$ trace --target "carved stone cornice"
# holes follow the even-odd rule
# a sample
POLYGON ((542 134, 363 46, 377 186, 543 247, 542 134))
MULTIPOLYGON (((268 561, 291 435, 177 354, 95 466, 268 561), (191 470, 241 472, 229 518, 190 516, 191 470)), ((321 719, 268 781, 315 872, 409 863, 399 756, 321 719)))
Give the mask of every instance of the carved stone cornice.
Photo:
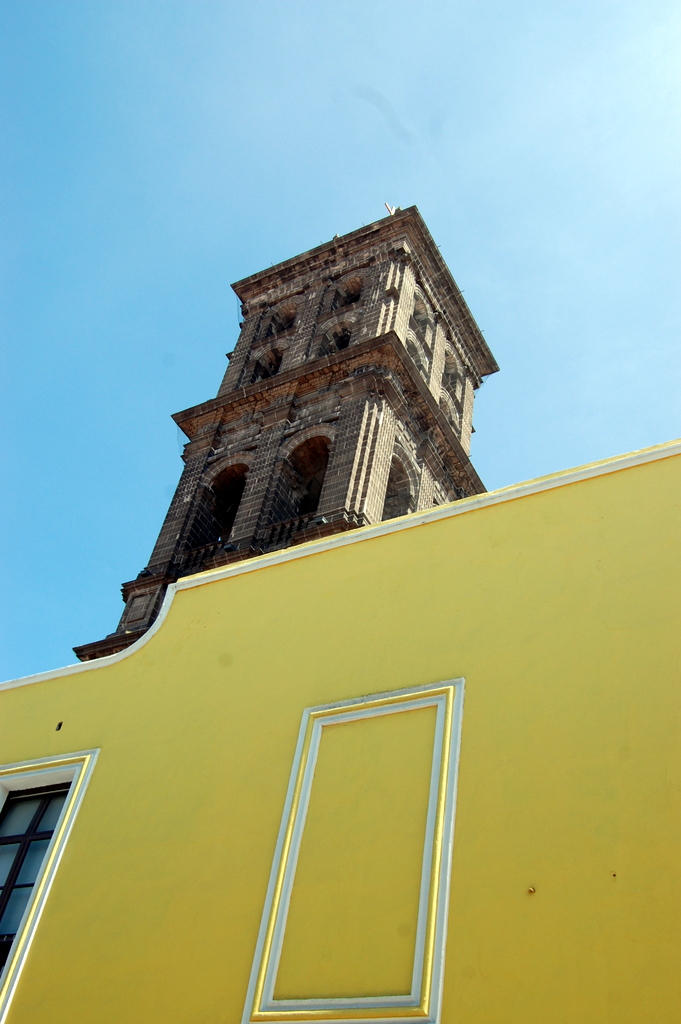
POLYGON ((317 390, 351 383, 364 373, 380 375, 380 386, 385 388, 399 415, 427 417, 422 428, 428 429, 442 452, 449 450, 455 458, 471 493, 483 493, 485 488, 453 429, 440 409, 437 401, 416 369, 397 335, 392 331, 385 335, 360 343, 339 353, 317 359, 245 388, 241 388, 173 415, 175 422, 191 437, 205 425, 220 422, 224 425, 242 416, 247 409, 273 423, 286 417, 292 401, 317 390), (396 375, 400 386, 385 373, 389 370, 396 375))

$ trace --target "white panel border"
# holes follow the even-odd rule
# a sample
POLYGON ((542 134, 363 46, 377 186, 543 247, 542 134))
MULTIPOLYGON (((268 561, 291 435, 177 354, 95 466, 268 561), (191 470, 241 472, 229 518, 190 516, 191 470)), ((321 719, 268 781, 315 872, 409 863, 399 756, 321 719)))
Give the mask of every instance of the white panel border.
POLYGON ((320 1024, 351 1020, 356 1024, 397 1024, 419 1020, 426 1024, 436 1024, 440 1021, 459 757, 465 680, 459 679, 368 695, 355 699, 304 709, 269 880, 241 1024, 250 1024, 254 1020, 307 1020, 312 1018, 320 1024), (322 733, 324 726, 382 715, 394 714, 435 705, 437 712, 423 858, 412 986, 410 995, 327 999, 276 1000, 273 995, 285 935, 286 921, 322 733), (444 779, 444 808, 439 863, 436 870, 435 923, 428 1013, 421 1012, 427 920, 431 903, 431 879, 433 875, 433 848, 444 753, 449 754, 447 774, 444 779), (444 746, 447 697, 443 690, 452 693, 452 716, 448 751, 444 746), (265 956, 267 961, 259 1007, 254 1006, 265 956), (268 936, 276 900, 276 915, 268 949, 268 936), (311 718, 314 718, 308 750, 306 746, 311 718), (287 865, 280 880, 283 856, 287 865), (376 706, 376 702, 389 700, 396 702, 376 706), (289 837, 292 811, 295 816, 289 837), (302 782, 299 775, 304 761, 302 782), (315 717, 325 711, 323 718, 315 717))

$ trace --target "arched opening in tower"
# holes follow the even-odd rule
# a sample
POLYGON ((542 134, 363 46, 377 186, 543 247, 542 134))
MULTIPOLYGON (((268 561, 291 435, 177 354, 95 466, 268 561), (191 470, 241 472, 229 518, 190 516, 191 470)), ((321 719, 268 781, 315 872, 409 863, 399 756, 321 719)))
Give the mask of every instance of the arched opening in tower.
POLYGON ((413 511, 414 502, 409 477, 403 463, 397 458, 393 456, 388 482, 382 517, 383 521, 398 517, 413 511))
POLYGON ((330 355, 347 348, 351 340, 351 330, 349 326, 345 325, 341 325, 334 330, 323 337, 322 341, 317 353, 319 357, 330 355))
POLYGON ((313 514, 317 510, 327 469, 329 454, 328 440, 323 437, 314 437, 300 444, 284 461, 273 501, 271 522, 282 522, 305 515, 313 514))
POLYGON ((300 475, 303 483, 298 515, 304 515, 314 513, 318 507, 328 463, 328 443, 325 438, 313 438, 294 451, 291 456, 291 462, 294 468, 300 475))
POLYGON ((214 516, 219 529, 219 539, 223 541, 228 540, 232 530, 245 488, 248 466, 241 464, 227 468, 221 473, 213 483, 212 489, 215 496, 215 505, 214 516))
POLYGON ((274 348, 266 353, 256 362, 251 375, 249 383, 253 384, 262 380, 266 380, 276 375, 279 371, 282 362, 283 354, 279 349, 274 348))

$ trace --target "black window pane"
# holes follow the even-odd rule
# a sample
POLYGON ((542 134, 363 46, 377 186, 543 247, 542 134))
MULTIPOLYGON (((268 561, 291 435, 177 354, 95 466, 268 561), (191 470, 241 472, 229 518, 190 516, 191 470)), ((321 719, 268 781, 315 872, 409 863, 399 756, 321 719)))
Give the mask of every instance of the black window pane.
POLYGON ((0 886, 4 885, 11 867, 13 863, 18 850, 19 850, 19 843, 15 844, 0 845, 0 886))
POLYGON ((13 890, 0 921, 0 935, 12 935, 16 933, 25 909, 33 890, 32 885, 27 887, 17 888, 13 890))
POLYGON ((0 836, 18 835, 25 833, 40 804, 42 798, 38 796, 32 798, 16 800, 8 799, 4 816, 0 824, 0 836))
POLYGON ((53 831, 55 827, 65 802, 67 793, 60 793, 52 797, 45 811, 38 822, 36 831, 53 831))
POLYGON ((33 884, 36 879, 49 844, 49 839, 45 839, 32 842, 29 844, 28 851, 22 864, 17 880, 17 885, 28 884, 33 884))
POLYGON ((6 938, 0 937, 0 970, 3 968, 7 960, 11 946, 13 937, 6 938))
POLYGON ((0 970, 2 970, 11 951, 11 947, 33 893, 35 882, 43 865, 52 833, 63 809, 68 790, 56 790, 52 786, 40 790, 10 794, 2 809, 0 817, 0 837, 23 837, 21 842, 0 842, 0 931, 0 970), (14 876, 15 880, 8 887, 7 882, 14 876), (45 838, 37 838, 36 833, 42 833, 45 838))

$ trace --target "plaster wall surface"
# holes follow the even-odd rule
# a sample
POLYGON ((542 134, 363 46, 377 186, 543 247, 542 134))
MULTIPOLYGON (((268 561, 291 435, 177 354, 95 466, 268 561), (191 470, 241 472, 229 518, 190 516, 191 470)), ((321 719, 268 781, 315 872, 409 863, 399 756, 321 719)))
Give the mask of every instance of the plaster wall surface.
MULTIPOLYGON (((124 654, 0 688, 0 764, 95 749, 100 752, 7 1016, 8 1024, 233 1023, 241 1018, 302 712, 307 707, 462 677, 466 680, 442 1008, 443 1024, 666 1024, 681 1019, 681 787, 679 619, 681 452, 678 443, 629 459, 472 499, 181 581, 159 626, 124 654)), ((309 962, 287 964, 287 986, 315 976, 314 951, 305 940, 304 922, 324 920, 312 888, 297 895, 298 942, 309 962)), ((327 883, 347 869, 347 851, 321 825, 310 834, 327 883)), ((332 792, 347 785, 343 758, 327 759, 323 784, 332 792)), ((395 900, 410 907, 412 877, 403 865, 394 868, 395 900)), ((372 742, 378 767, 394 753, 394 736, 377 728, 372 742)), ((386 978, 391 975, 392 939, 375 954, 386 978)), ((387 805, 377 832, 396 828, 387 805)), ((415 788, 410 821, 423 814, 415 788)))

